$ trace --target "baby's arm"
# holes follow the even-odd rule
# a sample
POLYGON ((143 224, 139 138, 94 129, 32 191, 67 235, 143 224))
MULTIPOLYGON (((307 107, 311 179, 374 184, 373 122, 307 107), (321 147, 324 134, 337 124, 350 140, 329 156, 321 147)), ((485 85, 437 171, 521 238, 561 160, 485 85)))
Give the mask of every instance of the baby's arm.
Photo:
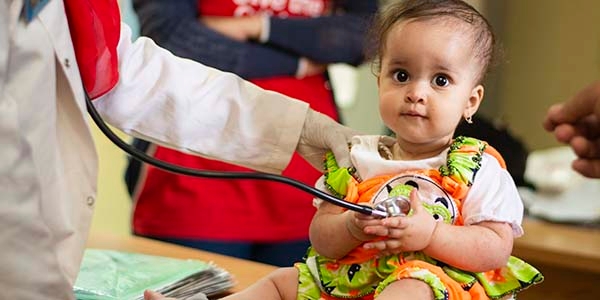
POLYGON ((376 237, 377 236, 365 234, 362 229, 368 225, 381 225, 381 220, 350 211, 345 211, 344 209, 327 202, 322 202, 319 207, 310 225, 310 239, 313 247, 319 254, 329 258, 338 259, 343 257, 356 247, 363 243, 376 237))
POLYGON ((387 240, 366 243, 364 247, 378 249, 384 254, 399 253, 405 251, 422 251, 431 257, 463 270, 478 272, 487 271, 501 267, 505 265, 512 251, 513 235, 511 226, 507 223, 495 222, 483 222, 466 226, 457 226, 435 221, 431 215, 423 207, 418 197, 418 193, 413 191, 410 196, 413 212, 411 216, 405 217, 395 217, 384 219, 381 226, 373 226, 365 228, 365 232, 382 236, 386 236, 387 240))
POLYGON ((513 234, 511 226, 507 223, 493 222, 488 221, 472 225, 462 226, 458 226, 441 223, 437 225, 429 245, 423 251, 428 255, 455 267, 468 271, 479 272, 487 271, 505 266, 512 251, 513 243, 513 234))

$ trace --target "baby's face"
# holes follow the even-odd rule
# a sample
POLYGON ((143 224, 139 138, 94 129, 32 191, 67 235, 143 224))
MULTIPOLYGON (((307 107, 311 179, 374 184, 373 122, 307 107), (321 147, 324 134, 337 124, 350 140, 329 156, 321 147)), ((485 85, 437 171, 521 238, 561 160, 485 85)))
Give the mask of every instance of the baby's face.
POLYGON ((447 18, 432 20, 412 20, 400 22, 393 27, 388 34, 381 58, 381 72, 378 79, 380 107, 380 113, 385 124, 396 133, 400 146, 418 145, 420 149, 447 145, 459 121, 464 117, 474 115, 483 95, 483 88, 475 82, 480 68, 479 61, 474 58, 473 38, 470 30, 458 20, 447 18))

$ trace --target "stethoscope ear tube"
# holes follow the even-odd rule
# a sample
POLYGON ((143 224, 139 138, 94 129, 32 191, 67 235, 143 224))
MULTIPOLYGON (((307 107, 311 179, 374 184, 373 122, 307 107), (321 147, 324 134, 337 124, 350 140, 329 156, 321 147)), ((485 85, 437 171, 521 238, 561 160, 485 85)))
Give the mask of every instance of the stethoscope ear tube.
POLYGON ((86 92, 85 96, 87 109, 95 124, 111 142, 134 158, 146 163, 170 172, 191 176, 207 178, 231 179, 269 180, 286 184, 308 193, 325 201, 341 207, 368 215, 383 217, 387 216, 386 212, 374 209, 370 207, 349 202, 335 197, 315 188, 293 179, 279 175, 259 172, 228 172, 194 169, 176 165, 159 160, 148 155, 144 152, 133 147, 118 137, 104 122, 92 103, 86 92))

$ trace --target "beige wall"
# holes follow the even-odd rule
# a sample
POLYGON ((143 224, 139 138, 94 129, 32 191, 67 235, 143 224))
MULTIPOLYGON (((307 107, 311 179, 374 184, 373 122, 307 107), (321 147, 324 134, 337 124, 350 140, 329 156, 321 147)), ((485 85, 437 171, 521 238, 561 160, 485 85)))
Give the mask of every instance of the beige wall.
MULTIPOLYGON (((123 178, 123 174, 126 163, 126 157, 124 153, 114 145, 92 124, 93 134, 99 156, 99 173, 98 192, 94 216, 92 222, 92 231, 107 232, 111 232, 119 234, 128 234, 130 231, 130 220, 131 202, 126 190, 123 178)), ((127 138, 124 134, 119 134, 123 138, 127 138)))
POLYGON ((538 149, 557 145, 551 136, 542 130, 541 125, 547 107, 553 103, 565 100, 590 81, 600 78, 600 1, 592 0, 509 0, 505 2, 504 24, 502 38, 505 45, 507 62, 500 75, 498 86, 498 99, 501 113, 517 134, 525 138, 531 149, 538 149))

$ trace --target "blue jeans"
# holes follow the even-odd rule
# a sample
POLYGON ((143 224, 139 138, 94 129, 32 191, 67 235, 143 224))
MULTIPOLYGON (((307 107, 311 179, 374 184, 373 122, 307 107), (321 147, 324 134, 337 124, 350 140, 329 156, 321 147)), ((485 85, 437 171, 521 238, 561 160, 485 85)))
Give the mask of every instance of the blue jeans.
POLYGON ((264 243, 252 242, 222 241, 185 239, 154 237, 148 237, 155 239, 184 246, 235 257, 259 262, 277 266, 291 266, 296 262, 301 262, 310 244, 309 240, 264 243))

